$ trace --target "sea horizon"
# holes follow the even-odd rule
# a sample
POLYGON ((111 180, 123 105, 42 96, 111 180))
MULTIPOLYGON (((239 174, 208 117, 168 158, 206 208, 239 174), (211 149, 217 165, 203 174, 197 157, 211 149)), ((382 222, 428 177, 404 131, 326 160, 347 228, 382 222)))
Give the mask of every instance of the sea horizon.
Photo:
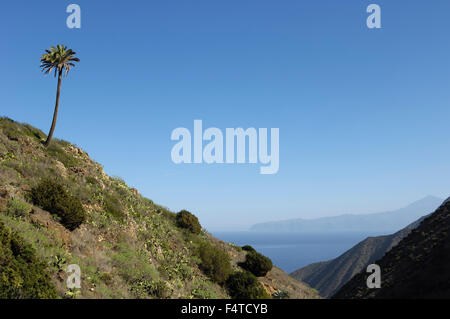
POLYGON ((213 231, 211 234, 221 240, 240 246, 249 245, 268 257, 272 260, 273 264, 289 274, 296 270, 313 263, 327 261, 336 258, 360 242, 368 237, 386 235, 390 233, 382 232, 376 232, 372 233, 362 232, 313 232, 307 233, 285 232, 260 232, 248 230, 246 231, 213 231))

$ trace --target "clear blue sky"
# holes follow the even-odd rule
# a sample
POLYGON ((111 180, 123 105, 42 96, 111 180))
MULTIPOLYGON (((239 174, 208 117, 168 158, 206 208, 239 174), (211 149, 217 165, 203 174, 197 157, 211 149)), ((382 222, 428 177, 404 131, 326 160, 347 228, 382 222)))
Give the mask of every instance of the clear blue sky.
POLYGON ((0 5, 0 34, 2 41, 0 56, 0 114, 48 130, 54 106, 56 79, 41 74, 38 61, 43 50, 58 43, 66 44, 77 52, 81 62, 63 82, 60 114, 55 135, 79 145, 104 166, 107 174, 120 176, 146 196, 174 210, 185 208, 197 214, 209 230, 221 230, 262 221, 301 217, 307 218, 348 213, 366 213, 398 208, 427 195, 448 197, 450 188, 450 25, 448 0, 348 1, 325 0, 291 1, 242 0, 214 1, 209 0, 183 1, 17 1, 6 1, 0 5), (277 175, 259 175, 259 165, 177 165, 171 162, 171 131, 178 127, 192 128, 194 119, 202 119, 205 127, 280 128, 280 169, 277 175), (382 7, 382 30, 369 30, 366 26, 366 6, 375 2, 382 7), (78 3, 82 10, 82 28, 74 31, 66 27, 66 5, 78 3))

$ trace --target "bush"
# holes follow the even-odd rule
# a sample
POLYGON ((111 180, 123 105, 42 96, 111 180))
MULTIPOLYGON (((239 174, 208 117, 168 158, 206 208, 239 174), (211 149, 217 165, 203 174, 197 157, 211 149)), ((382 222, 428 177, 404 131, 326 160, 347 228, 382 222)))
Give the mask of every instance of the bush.
POLYGON ((234 299, 269 299, 270 297, 263 288, 260 284, 255 276, 249 272, 235 272, 230 275, 226 283, 229 295, 234 299))
POLYGON ((205 242, 200 245, 199 250, 199 255, 201 262, 199 266, 202 271, 215 282, 219 284, 223 284, 227 279, 231 271, 230 259, 227 253, 217 247, 205 242))
POLYGON ((247 254, 245 262, 239 264, 241 267, 250 272, 254 275, 258 277, 262 277, 266 275, 268 271, 270 271, 273 267, 272 261, 270 259, 255 251, 251 251, 247 253, 247 254))
POLYGON ((191 213, 185 210, 183 210, 178 213, 177 212, 176 221, 178 226, 182 228, 188 229, 190 231, 195 234, 200 234, 202 228, 197 217, 191 213))
POLYGON ((30 213, 31 209, 31 205, 27 203, 21 201, 14 198, 8 200, 7 209, 7 211, 8 215, 13 216, 17 216, 22 217, 26 216, 30 213))
POLYGON ((109 194, 104 197, 103 209, 104 207, 105 212, 109 214, 119 221, 121 221, 125 218, 125 214, 124 214, 122 205, 120 201, 116 196, 110 195, 109 194))
POLYGON ((151 295, 156 297, 160 299, 166 299, 170 297, 170 292, 166 282, 162 281, 159 281, 155 283, 148 292, 151 295))
POLYGON ((87 184, 89 184, 95 186, 99 185, 99 183, 96 178, 95 178, 91 176, 87 176, 85 179, 87 184))
POLYGON ((165 282, 161 281, 142 280, 138 280, 132 285, 131 289, 138 298, 145 298, 149 296, 155 297, 159 299, 166 299, 170 297, 170 292, 169 288, 165 282))
POLYGON ((86 214, 80 201, 76 198, 67 192, 63 186, 49 179, 45 179, 38 184, 37 186, 32 188, 30 195, 32 202, 43 209, 59 217, 62 225, 71 231, 79 227, 85 220, 86 214))
POLYGON ((20 236, 11 232, 0 222, 0 299, 50 299, 57 298, 57 294, 55 289, 51 282, 44 263, 37 259, 34 251, 30 245, 26 244, 20 236))
POLYGON ((253 247, 249 245, 244 245, 246 246, 242 246, 242 250, 250 252, 256 252, 256 251, 253 247))

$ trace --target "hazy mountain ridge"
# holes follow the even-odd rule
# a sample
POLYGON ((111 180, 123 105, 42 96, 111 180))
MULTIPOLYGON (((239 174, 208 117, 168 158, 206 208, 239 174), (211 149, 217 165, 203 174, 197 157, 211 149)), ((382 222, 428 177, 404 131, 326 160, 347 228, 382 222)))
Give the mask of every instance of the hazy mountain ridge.
POLYGON ((381 289, 369 289, 366 284, 367 274, 364 270, 358 273, 337 292, 333 297, 338 299, 343 298, 347 299, 372 298, 450 298, 450 274, 448 270, 450 266, 450 201, 448 198, 434 213, 424 219, 417 228, 412 231, 380 259, 374 261, 381 267, 381 289))
POLYGON ((397 244, 414 229, 418 226, 425 217, 422 218, 394 234, 385 236, 369 237, 356 245, 338 257, 329 261, 314 263, 293 272, 291 276, 308 284, 312 287, 318 290, 321 296, 327 298, 331 297, 334 293, 355 275, 364 269, 370 264, 382 257, 388 251, 397 244))
POLYGON ((296 219, 255 224, 249 229, 253 231, 268 232, 347 232, 351 231, 366 232, 384 232, 391 233, 403 228, 423 216, 425 212, 429 212, 433 211, 442 203, 442 199, 432 196, 428 196, 407 206, 397 210, 387 212, 357 215, 350 214, 314 219, 296 219))

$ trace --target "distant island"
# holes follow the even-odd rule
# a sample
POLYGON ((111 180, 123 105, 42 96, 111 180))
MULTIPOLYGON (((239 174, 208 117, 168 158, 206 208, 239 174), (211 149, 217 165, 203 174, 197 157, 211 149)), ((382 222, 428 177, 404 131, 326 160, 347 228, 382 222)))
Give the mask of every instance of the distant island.
POLYGON ((324 232, 366 232, 370 233, 381 232, 391 233, 404 228, 426 214, 434 211, 444 200, 433 196, 428 196, 405 207, 393 211, 377 213, 356 215, 357 214, 346 214, 337 216, 312 219, 295 219, 254 224, 250 229, 251 231, 266 232, 315 232, 319 233, 324 232))

